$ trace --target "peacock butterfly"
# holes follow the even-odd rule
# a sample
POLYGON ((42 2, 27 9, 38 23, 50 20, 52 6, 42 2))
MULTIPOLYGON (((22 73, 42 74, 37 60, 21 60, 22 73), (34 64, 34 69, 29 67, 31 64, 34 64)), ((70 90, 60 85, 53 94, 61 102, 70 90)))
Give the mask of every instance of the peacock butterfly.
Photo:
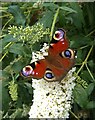
POLYGON ((69 42, 66 38, 66 32, 62 29, 57 29, 59 30, 55 31, 54 36, 53 34, 52 40, 49 47, 48 52, 48 56, 45 56, 45 58, 32 63, 31 63, 23 68, 21 72, 22 76, 26 77, 30 77, 38 79, 44 78, 46 80, 51 82, 52 81, 61 81, 65 76, 68 72, 73 66, 75 62, 75 51, 69 48, 69 42))

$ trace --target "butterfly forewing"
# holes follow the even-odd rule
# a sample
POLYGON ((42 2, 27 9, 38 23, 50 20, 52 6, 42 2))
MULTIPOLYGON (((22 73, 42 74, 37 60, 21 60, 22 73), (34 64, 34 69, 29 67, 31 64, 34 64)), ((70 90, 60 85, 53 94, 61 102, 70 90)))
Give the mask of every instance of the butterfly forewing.
POLYGON ((44 59, 37 61, 30 64, 26 66, 25 66, 21 72, 22 76, 26 77, 30 77, 34 78, 39 79, 43 78, 47 65, 46 60, 44 59))

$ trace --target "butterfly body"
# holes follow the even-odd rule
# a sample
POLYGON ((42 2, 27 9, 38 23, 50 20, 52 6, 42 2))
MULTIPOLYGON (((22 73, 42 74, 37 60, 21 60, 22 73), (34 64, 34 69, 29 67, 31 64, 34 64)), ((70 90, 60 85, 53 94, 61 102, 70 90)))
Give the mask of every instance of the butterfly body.
POLYGON ((26 77, 30 77, 38 79, 44 78, 46 80, 51 82, 54 81, 59 81, 63 79, 61 78, 64 78, 68 71, 71 69, 75 62, 75 54, 74 50, 70 49, 69 46, 69 42, 66 38, 66 34, 64 30, 62 29, 60 29, 56 31, 54 35, 50 44, 50 46, 48 50, 48 56, 45 56, 45 58, 41 60, 34 62, 24 67, 22 71, 21 72, 22 75, 26 77))

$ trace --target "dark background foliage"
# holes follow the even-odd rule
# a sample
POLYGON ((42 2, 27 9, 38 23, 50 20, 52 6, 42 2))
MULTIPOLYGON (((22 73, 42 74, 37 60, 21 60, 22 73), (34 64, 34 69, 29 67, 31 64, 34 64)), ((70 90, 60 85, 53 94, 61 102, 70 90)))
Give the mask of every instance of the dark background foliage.
POLYGON ((19 73, 24 66, 29 63, 32 58, 32 51, 34 51, 39 50, 41 45, 45 42, 50 42, 50 38, 53 33, 53 31, 57 29, 58 28, 63 28, 66 30, 67 36, 70 42, 70 47, 76 50, 77 52, 76 64, 75 65, 77 69, 76 73, 77 77, 76 86, 73 93, 74 99, 74 103, 72 109, 70 113, 70 119, 74 120, 75 119, 81 119, 86 120, 84 119, 94 120, 95 118, 95 62, 95 11, 94 13, 95 6, 95 2, 93 3, 64 2, 52 3, 54 2, 48 3, 44 2, 43 4, 41 3, 32 3, 34 2, 26 3, 20 3, 2 2, 1 5, 2 5, 1 9, 2 13, 0 17, 2 20, 2 33, 0 36, 1 39, 0 42, 2 49, 2 51, 0 48, 0 54, 2 54, 0 61, 1 63, 2 61, 2 70, 0 70, 2 79, 0 82, 0 86, 2 86, 0 90, 2 89, 2 97, 0 101, 2 101, 2 105, 0 105, 1 110, 0 113, 2 115, 2 119, 11 118, 15 118, 13 119, 19 118, 28 119, 28 112, 32 104, 33 93, 32 86, 32 81, 27 79, 22 78, 19 74, 19 73), (50 36, 48 35, 44 36, 44 37, 34 44, 28 41, 24 42, 24 44, 23 45, 23 41, 18 41, 18 37, 14 39, 13 35, 9 35, 8 31, 8 27, 13 25, 18 27, 22 26, 24 28, 23 29, 28 26, 32 27, 32 26, 38 24, 36 23, 40 23, 44 25, 43 29, 49 28, 50 30, 50 36))

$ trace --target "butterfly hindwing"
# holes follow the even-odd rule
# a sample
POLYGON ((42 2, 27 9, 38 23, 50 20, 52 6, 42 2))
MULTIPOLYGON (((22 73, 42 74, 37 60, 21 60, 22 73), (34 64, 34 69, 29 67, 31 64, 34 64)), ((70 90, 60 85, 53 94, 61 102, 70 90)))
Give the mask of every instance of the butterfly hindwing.
POLYGON ((72 49, 68 49, 64 51, 63 51, 57 55, 56 56, 55 60, 54 58, 49 56, 49 57, 46 58, 47 64, 47 68, 45 73, 46 73, 48 74, 45 74, 49 76, 50 73, 50 76, 51 77, 48 77, 44 75, 44 78, 48 81, 58 81, 59 79, 59 81, 63 79, 61 78, 64 78, 68 71, 72 68, 75 63, 75 59, 74 52, 72 49))

